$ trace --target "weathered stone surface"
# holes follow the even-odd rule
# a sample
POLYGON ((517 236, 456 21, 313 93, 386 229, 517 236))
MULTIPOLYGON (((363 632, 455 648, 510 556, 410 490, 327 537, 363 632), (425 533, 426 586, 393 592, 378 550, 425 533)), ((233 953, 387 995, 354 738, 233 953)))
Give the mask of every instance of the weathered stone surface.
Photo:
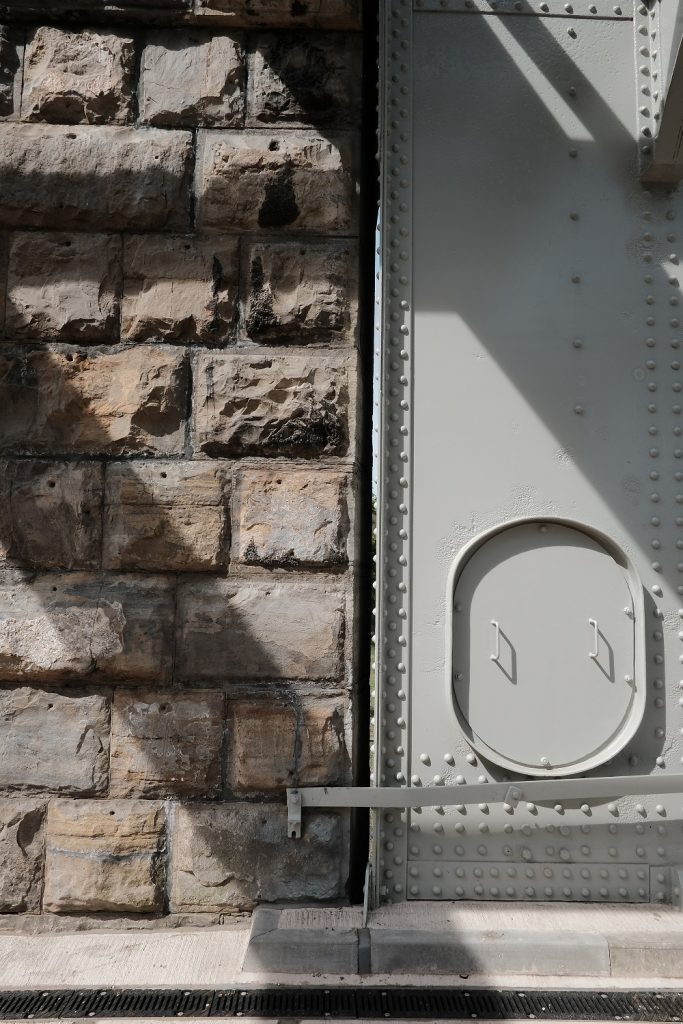
POLYGON ((298 242, 266 243, 256 242, 247 248, 248 284, 249 289, 246 310, 246 329, 252 339, 261 342, 330 343, 354 340, 357 311, 357 256, 355 246, 346 242, 312 244, 298 242))
POLYGON ((176 23, 179 16, 186 16, 191 12, 193 4, 192 0, 52 0, 49 4, 42 0, 8 0, 0 6, 0 14, 13 17, 19 14, 23 16, 46 16, 53 19, 60 15, 67 15, 70 19, 87 14, 99 19, 117 23, 130 21, 157 24, 176 23))
POLYGON ((171 666, 174 580, 158 576, 124 576, 82 573, 37 575, 15 570, 0 571, 0 679, 54 680, 80 678, 123 678, 154 682, 168 680, 171 666))
POLYGON ((191 150, 190 132, 170 132, 151 128, 38 125, 7 123, 0 134, 0 175, 3 185, 0 197, 0 224, 17 227, 93 229, 97 230, 148 229, 188 230, 189 226, 189 166, 191 150))
POLYGON ((118 340, 119 297, 121 288, 121 241, 119 236, 31 232, 13 235, 9 257, 7 297, 6 331, 11 337, 55 341, 104 342, 118 340))
POLYGON ((101 541, 101 509, 103 497, 103 470, 100 464, 93 462, 51 462, 21 459, 0 461, 0 563, 45 568, 98 568, 100 563, 101 541))
POLYGON ((260 37, 256 41, 249 79, 248 113, 247 124, 256 127, 282 122, 297 126, 318 128, 332 125, 338 128, 357 128, 359 124, 361 89, 361 36, 344 33, 328 33, 323 35, 279 34, 260 37))
POLYGON ((198 224, 201 228, 228 231, 276 230, 283 228, 328 233, 347 233, 353 230, 355 187, 351 146, 348 139, 335 141, 305 132, 272 133, 251 131, 243 134, 219 131, 201 131, 197 161, 198 224))
POLYGON ((146 235, 126 238, 124 252, 124 289, 122 307, 122 338, 129 340, 175 340, 218 343, 232 331, 235 319, 238 284, 238 245, 236 239, 197 239, 190 236, 164 236, 146 235))
POLYGON ((0 727, 2 738, 0 745, 0 787, 5 790, 42 790, 55 793, 85 796, 106 792, 109 767, 109 700, 101 695, 65 695, 24 687, 11 689, 0 689, 0 727))
POLYGON ((307 27, 333 29, 359 29, 361 20, 361 0, 265 0, 256 3, 252 0, 198 0, 196 11, 198 17, 235 27, 257 27, 300 28, 307 27))
POLYGON ((47 821, 44 909, 49 912, 95 912, 102 911, 143 913, 161 910, 163 905, 165 825, 165 813, 162 805, 153 801, 74 801, 58 800, 50 804, 47 821))
POLYGON ((141 65, 140 114, 143 121, 157 126, 178 127, 236 127, 244 124, 245 98, 244 91, 246 72, 244 53, 235 40, 224 34, 211 35, 203 32, 159 32, 150 36, 143 52, 141 65))
POLYGON ((229 465, 219 462, 155 462, 151 464, 136 462, 114 464, 107 466, 103 563, 105 568, 188 571, 202 571, 219 568, 227 562, 229 550, 229 510, 231 471, 229 465))
POLYGON ((347 561, 346 539, 349 531, 347 496, 349 478, 337 472, 321 470, 253 470, 241 470, 238 479, 236 510, 236 545, 238 557, 242 563, 272 567, 291 567, 311 565, 340 565, 347 561))
POLYGON ((195 372, 195 444, 205 455, 285 455, 309 458, 324 454, 343 455, 348 448, 349 368, 344 357, 320 353, 308 354, 272 350, 255 353, 200 353, 195 372))
POLYGON ((217 797, 221 788, 221 757, 224 728, 224 694, 219 691, 154 691, 116 690, 112 708, 111 796, 124 797, 158 796, 217 797))
POLYGON ((148 345, 112 351, 42 350, 6 350, 0 357, 0 452, 21 454, 106 454, 111 455, 146 454, 175 455, 183 450, 188 387, 188 363, 184 351, 175 347, 148 345))
POLYGON ((21 67, 23 48, 17 30, 5 25, 0 25, 0 119, 15 118, 19 116, 21 81, 21 67))
POLYGON ((132 119, 132 82, 135 54, 134 40, 116 33, 97 31, 71 31, 42 25, 35 30, 26 47, 22 99, 22 119, 70 124, 82 123, 95 124, 109 123, 124 124, 132 119))
POLYGON ((231 579, 190 577, 179 581, 177 620, 178 637, 176 669, 179 679, 191 681, 259 678, 321 680, 338 679, 341 673, 344 631, 344 595, 340 588, 331 583, 303 578, 271 580, 235 581, 231 579))
POLYGON ((228 700, 229 761, 228 766, 228 786, 236 793, 281 792, 288 786, 341 784, 348 759, 345 728, 345 712, 343 700, 288 689, 285 693, 269 692, 260 699, 249 698, 228 700))
POLYGON ((1 798, 0 803, 0 913, 36 912, 40 909, 43 853, 43 827, 46 805, 36 800, 1 798))
POLYGON ((285 842, 287 815, 284 805, 223 804, 216 806, 180 806, 175 809, 170 839, 172 855, 170 887, 170 907, 172 911, 250 910, 259 901, 310 899, 319 900, 340 898, 343 894, 343 862, 341 825, 337 815, 312 813, 306 815, 301 841, 285 842))

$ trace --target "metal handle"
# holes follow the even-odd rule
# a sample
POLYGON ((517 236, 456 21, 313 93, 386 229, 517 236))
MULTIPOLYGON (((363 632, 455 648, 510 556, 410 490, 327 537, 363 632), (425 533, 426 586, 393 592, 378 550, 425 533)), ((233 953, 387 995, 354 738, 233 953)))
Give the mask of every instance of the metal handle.
POLYGON ((491 625, 494 626, 495 632, 495 653, 490 655, 490 659, 495 662, 499 661, 500 657, 500 629, 499 622, 495 620, 491 620, 491 625))
POLYGON ((589 657, 594 660, 598 658, 599 652, 599 639, 600 635, 597 620, 590 618, 587 623, 593 627, 594 633, 594 651, 589 653, 589 657))

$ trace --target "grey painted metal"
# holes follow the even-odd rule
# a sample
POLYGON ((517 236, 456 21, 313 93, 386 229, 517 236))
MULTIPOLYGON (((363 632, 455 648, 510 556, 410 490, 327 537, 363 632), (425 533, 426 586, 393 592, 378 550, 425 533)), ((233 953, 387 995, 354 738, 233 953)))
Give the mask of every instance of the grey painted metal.
POLYGON ((632 0, 620 3, 609 0, 580 0, 572 2, 565 0, 414 0, 415 11, 462 13, 483 13, 499 15, 533 15, 547 17, 617 19, 629 20, 633 18, 634 5, 632 0))
MULTIPOLYGON (((377 803, 375 865, 377 892, 384 900, 404 900, 438 887, 432 898, 459 898, 455 872, 460 857, 470 865, 578 864, 598 870, 579 889, 581 900, 608 900, 630 864, 652 876, 627 881, 628 899, 678 900, 672 874, 683 862, 680 788, 676 780, 683 756, 683 423, 679 268, 681 197, 639 183, 658 124, 662 70, 659 8, 636 7, 633 23, 601 9, 591 18, 542 16, 507 18, 491 10, 465 13, 386 0, 382 41, 382 368, 377 640, 376 786, 401 790, 398 809, 377 803), (530 723, 520 721, 543 690, 505 692, 499 711, 480 702, 477 719, 488 727, 488 750, 468 731, 452 670, 466 643, 454 621, 454 582, 470 556, 500 529, 521 521, 570 527, 597 537, 620 565, 633 600, 634 618, 618 640, 615 667, 628 661, 635 642, 634 676, 643 707, 591 700, 589 646, 575 704, 564 705, 549 729, 546 710, 530 723), (584 783, 609 776, 651 779, 642 790, 601 795, 526 797, 531 785, 556 786, 574 779, 527 779, 532 770, 586 772, 584 783), (526 794, 506 809, 500 796, 428 806, 405 807, 406 793, 513 786, 526 794), (500 721, 532 746, 511 742, 497 759, 487 755, 507 741, 500 721), (566 752, 564 767, 540 750, 548 741, 566 752), (437 858, 453 884, 435 884, 432 865, 437 858), (621 731, 609 713, 623 709, 621 731)), ((516 603, 534 619, 548 615, 548 594, 520 575, 516 603)), ((524 885, 508 883, 516 899, 576 899, 576 885, 524 885)), ((567 613, 568 590, 580 592, 571 565, 556 583, 567 613)), ((584 595, 611 602, 609 581, 600 579, 584 595)), ((503 615, 490 611, 481 628, 491 638, 503 615)), ((493 647, 477 672, 485 682, 493 647)), ((583 610, 586 621, 606 615, 583 610)))
MULTIPOLYGON (((656 135, 651 154, 645 153, 646 160, 643 177, 645 183, 676 184, 683 176, 683 3, 670 1, 656 4, 647 14, 640 13, 640 25, 637 32, 638 55, 648 57, 653 85, 647 103, 653 98, 657 106, 653 116, 652 134, 656 135)), ((643 126, 647 139, 651 138, 648 126, 643 126)))

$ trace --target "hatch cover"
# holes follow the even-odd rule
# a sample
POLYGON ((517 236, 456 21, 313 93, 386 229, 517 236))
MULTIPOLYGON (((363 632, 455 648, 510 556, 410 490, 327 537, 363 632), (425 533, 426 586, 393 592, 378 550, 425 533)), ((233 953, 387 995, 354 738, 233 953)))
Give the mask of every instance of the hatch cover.
POLYGON ((627 571, 597 540, 580 530, 555 523, 532 523, 502 529, 481 545, 467 561, 455 584, 453 623, 453 682, 456 712, 469 740, 487 759, 526 775, 564 775, 589 769, 611 758, 631 737, 643 712, 635 669, 635 614, 627 571))

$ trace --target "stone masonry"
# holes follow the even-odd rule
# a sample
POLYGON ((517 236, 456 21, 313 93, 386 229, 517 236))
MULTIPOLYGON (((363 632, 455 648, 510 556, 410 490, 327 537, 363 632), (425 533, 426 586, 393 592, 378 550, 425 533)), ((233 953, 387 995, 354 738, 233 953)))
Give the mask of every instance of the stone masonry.
POLYGON ((358 259, 361 79, 361 0, 78 0, 72 3, 18 0, 0 5, 0 583, 0 914, 203 916, 249 911, 258 901, 344 899, 349 871, 349 821, 344 813, 309 814, 301 843, 287 840, 284 790, 289 785, 350 784, 354 777, 352 745, 356 723, 359 431, 358 259))

